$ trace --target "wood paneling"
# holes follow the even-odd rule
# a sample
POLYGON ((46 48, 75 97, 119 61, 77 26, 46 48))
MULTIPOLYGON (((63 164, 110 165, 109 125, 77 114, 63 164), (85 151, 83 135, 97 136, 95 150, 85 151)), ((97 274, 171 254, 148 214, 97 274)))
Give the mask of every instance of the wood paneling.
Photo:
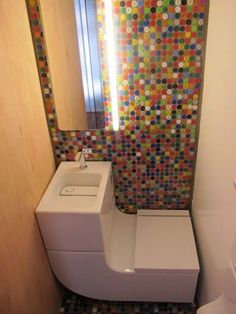
POLYGON ((87 129, 87 121, 85 109, 83 90, 82 84, 79 51, 77 36, 77 31, 74 7, 74 0, 41 0, 40 2, 47 49, 48 59, 52 82, 59 128, 63 130, 80 130, 87 129))
POLYGON ((1 66, 0 77, 0 126, 1 134, 0 157, 0 285, 0 314, 58 314, 59 298, 59 292, 54 278, 51 272, 34 213, 36 207, 48 183, 54 172, 55 166, 46 121, 29 25, 26 7, 24 0, 0 1, 0 62, 1 66))

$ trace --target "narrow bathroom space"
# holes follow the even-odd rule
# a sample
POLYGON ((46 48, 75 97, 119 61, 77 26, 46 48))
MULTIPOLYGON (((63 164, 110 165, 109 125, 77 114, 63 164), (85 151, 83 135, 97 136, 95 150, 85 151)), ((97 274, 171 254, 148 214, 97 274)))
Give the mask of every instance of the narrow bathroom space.
POLYGON ((0 82, 0 130, 1 134, 0 157, 0 314, 236 314, 236 132, 236 71, 235 0, 0 0, 0 82))

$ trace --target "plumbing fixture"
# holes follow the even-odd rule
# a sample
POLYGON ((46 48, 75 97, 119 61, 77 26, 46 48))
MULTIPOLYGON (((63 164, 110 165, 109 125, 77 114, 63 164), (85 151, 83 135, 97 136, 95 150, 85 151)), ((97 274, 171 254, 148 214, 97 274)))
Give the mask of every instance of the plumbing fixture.
POLYGON ((74 159, 76 159, 74 160, 80 163, 80 169, 86 169, 87 167, 86 160, 86 156, 87 154, 91 154, 92 153, 92 149, 90 148, 85 148, 77 152, 74 159))

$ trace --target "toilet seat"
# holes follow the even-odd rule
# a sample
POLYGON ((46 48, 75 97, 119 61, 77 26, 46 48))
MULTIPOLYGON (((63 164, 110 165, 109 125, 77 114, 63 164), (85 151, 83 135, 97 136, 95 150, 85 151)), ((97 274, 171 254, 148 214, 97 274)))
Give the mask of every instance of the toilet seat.
POLYGON ((135 272, 177 272, 190 273, 199 268, 192 228, 189 212, 184 210, 176 211, 161 210, 138 210, 137 215, 136 240, 134 263, 135 272))

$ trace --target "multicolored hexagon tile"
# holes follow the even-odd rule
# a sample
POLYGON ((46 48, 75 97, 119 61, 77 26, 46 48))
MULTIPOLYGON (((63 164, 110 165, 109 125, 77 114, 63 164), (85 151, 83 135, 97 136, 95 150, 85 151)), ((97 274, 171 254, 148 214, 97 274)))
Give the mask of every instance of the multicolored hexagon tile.
POLYGON ((127 301, 123 302, 119 301, 108 301, 98 300, 92 299, 77 295, 75 293, 66 290, 63 299, 62 305, 58 313, 71 314, 80 314, 78 313, 89 314, 93 313, 96 314, 103 314, 107 313, 114 314, 196 314, 196 309, 190 304, 172 303, 150 302, 131 302, 127 301))
POLYGON ((27 0, 29 14, 49 128, 57 162, 68 160, 73 160, 75 153, 80 146, 93 148, 92 160, 111 160, 113 164, 116 202, 118 209, 128 213, 135 213, 137 209, 188 209, 191 202, 191 195, 193 175, 197 144, 197 130, 201 92, 205 25, 207 8, 207 0, 113 0, 114 20, 116 40, 118 94, 120 118, 120 131, 114 132, 111 128, 111 108, 108 76, 106 68, 106 48, 104 18, 104 0, 97 0, 98 28, 101 56, 105 114, 105 130, 73 131, 62 131, 58 129, 54 102, 52 92, 40 12, 40 0, 27 0))

